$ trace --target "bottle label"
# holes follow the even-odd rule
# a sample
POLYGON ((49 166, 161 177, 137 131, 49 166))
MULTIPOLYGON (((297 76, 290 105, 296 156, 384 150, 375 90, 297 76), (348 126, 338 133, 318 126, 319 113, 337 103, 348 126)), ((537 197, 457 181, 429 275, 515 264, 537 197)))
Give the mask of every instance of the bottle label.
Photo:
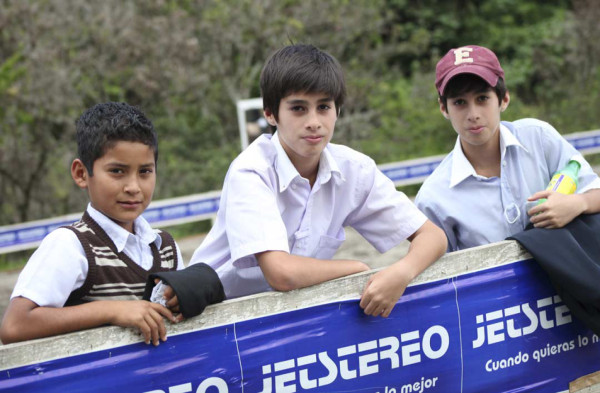
POLYGON ((569 176, 562 174, 555 174, 548 185, 547 190, 552 190, 564 194, 571 194, 575 193, 576 188, 576 184, 574 180, 569 176))

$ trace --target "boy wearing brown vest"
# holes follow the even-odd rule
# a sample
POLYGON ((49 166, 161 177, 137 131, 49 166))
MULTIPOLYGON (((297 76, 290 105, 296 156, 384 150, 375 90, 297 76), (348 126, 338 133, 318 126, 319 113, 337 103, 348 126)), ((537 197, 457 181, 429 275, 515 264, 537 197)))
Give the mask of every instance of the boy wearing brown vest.
POLYGON ((176 321, 171 311, 159 304, 141 300, 148 274, 183 268, 181 253, 172 237, 166 232, 153 229, 141 215, 149 204, 155 187, 158 151, 157 136, 151 121, 138 109, 125 103, 108 102, 94 106, 83 113, 76 123, 77 132, 78 156, 71 165, 71 174, 76 184, 87 191, 90 202, 81 220, 71 226, 59 228, 48 235, 30 259, 20 275, 0 328, 0 337, 3 343, 7 343, 55 335, 110 324, 139 329, 146 343, 159 344, 159 340, 166 340, 165 318, 176 321))

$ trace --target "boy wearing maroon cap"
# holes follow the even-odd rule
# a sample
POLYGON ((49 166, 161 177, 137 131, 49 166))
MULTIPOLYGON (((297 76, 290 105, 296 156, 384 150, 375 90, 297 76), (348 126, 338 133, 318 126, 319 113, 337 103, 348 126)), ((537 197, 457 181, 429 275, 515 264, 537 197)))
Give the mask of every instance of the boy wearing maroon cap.
POLYGON ((450 121, 458 136, 455 147, 424 183, 416 198, 416 204, 430 219, 444 230, 448 238, 448 250, 453 251, 499 241, 524 229, 530 221, 536 228, 561 228, 579 215, 600 212, 600 180, 580 154, 548 123, 534 119, 523 119, 512 122, 500 121, 500 115, 509 106, 510 96, 504 82, 504 72, 495 54, 489 49, 478 46, 466 46, 450 50, 437 64, 435 84, 439 95, 438 101, 442 115, 450 121), (545 189, 552 175, 566 165, 573 158, 581 163, 577 194, 565 195, 545 189), (548 200, 538 205, 533 202, 543 198, 548 200))

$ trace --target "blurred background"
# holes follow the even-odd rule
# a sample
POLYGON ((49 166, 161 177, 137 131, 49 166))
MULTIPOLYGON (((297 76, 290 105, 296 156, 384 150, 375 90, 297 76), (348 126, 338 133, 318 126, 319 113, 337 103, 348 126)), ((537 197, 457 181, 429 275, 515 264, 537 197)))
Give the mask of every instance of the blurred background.
MULTIPOLYGON (((259 75, 264 61, 271 52, 291 42, 313 44, 337 57, 346 71, 348 96, 332 142, 346 144, 373 157, 378 164, 445 153, 451 149, 457 136, 439 112, 434 84, 435 62, 451 48, 469 44, 485 45, 496 52, 505 70, 512 102, 503 116, 504 121, 533 116, 551 122, 562 134, 600 128, 600 8, 596 0, 332 0, 324 1, 302 0, 114 0, 92 1, 60 0, 0 0, 0 226, 83 211, 87 202, 86 194, 73 185, 68 168, 76 153, 74 120, 88 107, 103 101, 124 101, 140 107, 153 121, 159 135, 160 156, 155 200, 220 189, 230 161, 240 152, 240 137, 236 114, 236 101, 260 96, 259 75)), ((194 223, 169 229, 176 237, 207 230, 206 223, 194 223)))

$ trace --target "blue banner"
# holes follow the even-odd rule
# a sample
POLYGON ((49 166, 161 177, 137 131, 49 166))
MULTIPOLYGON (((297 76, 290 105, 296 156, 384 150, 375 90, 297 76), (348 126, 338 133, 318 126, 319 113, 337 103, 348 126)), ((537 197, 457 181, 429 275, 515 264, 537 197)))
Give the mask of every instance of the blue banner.
POLYGON ((569 381, 600 369, 600 348, 597 337, 573 317, 552 288, 546 276, 533 260, 526 260, 445 280, 409 287, 388 319, 365 316, 356 300, 337 302, 173 336, 156 348, 140 343, 1 371, 0 391, 39 392, 99 392, 180 393, 184 392, 211 393, 239 392, 254 393, 319 392, 431 393, 436 392, 554 392, 567 390, 569 381))

